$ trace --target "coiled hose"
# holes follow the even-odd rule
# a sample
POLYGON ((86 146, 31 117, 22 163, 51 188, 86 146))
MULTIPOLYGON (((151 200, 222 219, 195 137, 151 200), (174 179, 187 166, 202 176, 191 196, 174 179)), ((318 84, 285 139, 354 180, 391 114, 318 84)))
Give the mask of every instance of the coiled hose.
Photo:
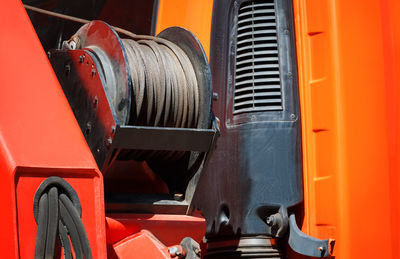
POLYGON ((50 177, 42 182, 35 194, 33 207, 34 215, 37 225, 37 232, 35 252, 35 259, 49 259, 54 258, 57 233, 59 237, 64 251, 64 259, 72 259, 72 254, 71 243, 74 250, 75 257, 78 259, 91 259, 92 257, 89 241, 83 224, 81 220, 81 207, 78 195, 68 182, 59 177, 50 177))

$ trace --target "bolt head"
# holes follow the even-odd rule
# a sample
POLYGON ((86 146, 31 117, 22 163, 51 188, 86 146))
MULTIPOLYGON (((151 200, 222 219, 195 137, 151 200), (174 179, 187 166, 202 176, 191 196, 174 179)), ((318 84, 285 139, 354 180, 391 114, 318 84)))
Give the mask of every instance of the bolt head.
POLYGON ((214 99, 212 100, 216 100, 214 101, 218 100, 219 96, 218 93, 214 92, 213 93, 212 98, 214 99))
POLYGON ((107 144, 106 142, 108 149, 111 145, 112 143, 112 139, 110 136, 107 140, 107 144))
POLYGON ((195 249, 194 247, 194 250, 195 254, 199 256, 201 254, 201 250, 200 249, 196 247, 195 249))
POLYGON ((93 100, 93 104, 95 108, 98 106, 98 101, 99 103, 98 98, 96 95, 93 100))
POLYGON ((184 196, 182 193, 175 193, 174 196, 174 200, 178 201, 182 201, 184 196))
POLYGON ((65 67, 65 71, 66 75, 70 75, 69 74, 71 70, 71 68, 70 64, 66 64, 65 67))
POLYGON ((272 226, 275 224, 275 218, 272 214, 271 216, 269 216, 266 220, 267 225, 272 226))

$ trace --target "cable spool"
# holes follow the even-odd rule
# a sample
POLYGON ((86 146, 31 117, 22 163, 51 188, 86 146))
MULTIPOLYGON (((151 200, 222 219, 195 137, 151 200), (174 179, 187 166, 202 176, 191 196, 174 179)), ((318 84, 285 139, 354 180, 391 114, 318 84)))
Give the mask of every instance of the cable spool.
MULTIPOLYGON (((129 38, 121 39, 112 27, 101 21, 94 21, 82 26, 74 36, 80 40, 76 45, 82 49, 87 49, 97 57, 96 67, 100 71, 107 98, 120 125, 163 127, 198 128, 203 129, 210 128, 211 118, 211 77, 207 59, 200 44, 193 34, 186 30, 178 27, 169 28, 160 33, 157 37, 133 34, 129 32, 123 31, 129 38)), ((129 159, 150 161, 153 163, 159 161, 177 161, 184 157, 192 161, 199 155, 194 152, 188 155, 187 152, 138 150, 122 150, 118 156, 121 161, 129 159)))
MULTIPOLYGON (((166 40, 161 39, 153 40, 141 40, 137 41, 130 39, 122 39, 122 43, 126 51, 131 78, 133 90, 134 99, 131 106, 130 121, 131 125, 193 128, 197 126, 198 115, 199 111, 199 91, 196 76, 192 65, 186 54, 178 47, 174 44, 166 40)), ((166 159, 171 158, 175 160, 183 156, 183 152, 176 153, 172 152, 133 151, 129 153, 128 157, 140 160, 151 160, 155 158, 161 158, 166 159)))
POLYGON ((131 106, 131 120, 132 124, 145 126, 186 127, 190 128, 197 126, 199 97, 199 91, 195 73, 192 65, 186 54, 174 44, 166 40, 157 40, 159 41, 145 40, 136 41, 129 39, 122 39, 123 46, 125 47, 130 71, 134 97, 134 105, 131 106))

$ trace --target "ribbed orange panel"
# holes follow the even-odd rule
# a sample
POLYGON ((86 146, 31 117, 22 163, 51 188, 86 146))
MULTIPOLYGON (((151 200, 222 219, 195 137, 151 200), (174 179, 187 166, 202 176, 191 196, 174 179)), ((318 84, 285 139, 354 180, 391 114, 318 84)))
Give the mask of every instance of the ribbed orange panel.
POLYGON ((294 6, 302 119, 305 191, 305 220, 302 230, 320 238, 336 238, 334 254, 337 259, 370 258, 400 258, 399 234, 400 198, 400 113, 400 82, 396 75, 400 70, 400 2, 395 0, 382 1, 376 0, 359 1, 337 0, 294 0, 294 6))

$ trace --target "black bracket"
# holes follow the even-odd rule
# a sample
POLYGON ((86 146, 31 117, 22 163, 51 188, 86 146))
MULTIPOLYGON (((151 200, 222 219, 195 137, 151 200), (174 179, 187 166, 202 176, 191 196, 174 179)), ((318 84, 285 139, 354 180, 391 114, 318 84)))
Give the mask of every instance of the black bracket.
POLYGON ((216 135, 216 131, 212 129, 179 128, 156 127, 134 126, 120 126, 118 125, 115 132, 115 135, 112 141, 111 149, 104 165, 103 170, 109 166, 113 161, 118 153, 117 150, 126 149, 151 150, 162 150, 185 151, 209 152, 211 149, 215 140, 216 135))
POLYGON ((307 235, 298 228, 294 214, 291 214, 289 218, 289 227, 290 231, 289 234, 289 240, 288 242, 291 248, 296 252, 303 255, 315 257, 329 257, 329 243, 330 245, 329 239, 323 240, 317 239, 307 235))

